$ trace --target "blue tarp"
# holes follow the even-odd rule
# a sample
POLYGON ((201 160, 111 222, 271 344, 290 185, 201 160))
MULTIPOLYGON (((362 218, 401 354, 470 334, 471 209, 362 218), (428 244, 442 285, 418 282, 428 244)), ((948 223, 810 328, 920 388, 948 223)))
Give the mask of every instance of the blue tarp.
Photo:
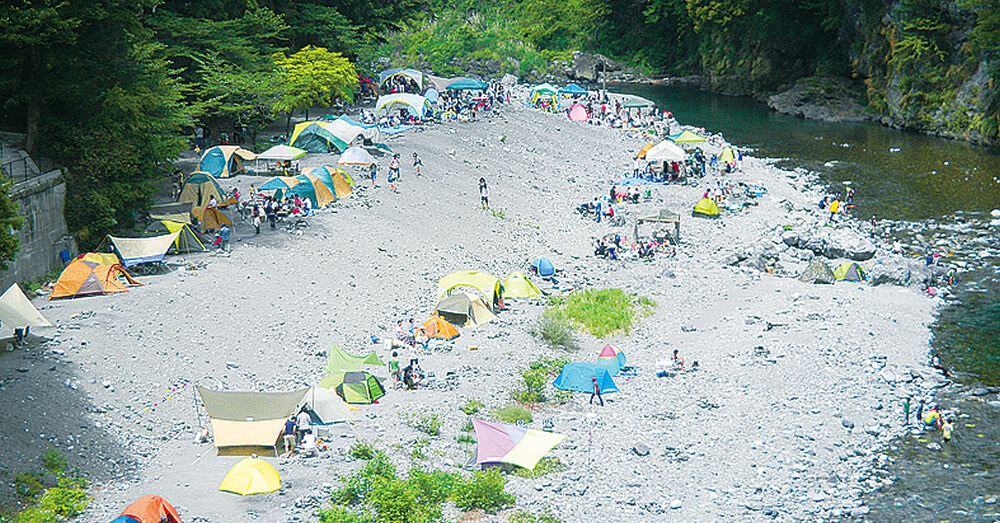
POLYGON ((545 278, 551 277, 555 274, 555 270, 551 261, 545 257, 539 257, 531 262, 531 267, 540 277, 545 278))
POLYGON ((622 176, 619 181, 618 185, 661 185, 666 183, 666 181, 656 181, 639 178, 624 176, 622 176))
POLYGON ((574 362, 565 365, 553 384, 555 388, 562 390, 568 390, 587 393, 593 392, 592 377, 596 379, 602 394, 619 391, 607 369, 594 363, 574 362))
POLYGON ((379 127, 379 131, 384 134, 392 135, 395 134, 400 134, 409 130, 414 126, 408 125, 400 125, 396 127, 379 127))
POLYGON ((141 523, 140 521, 130 516, 123 515, 114 519, 109 523, 141 523))

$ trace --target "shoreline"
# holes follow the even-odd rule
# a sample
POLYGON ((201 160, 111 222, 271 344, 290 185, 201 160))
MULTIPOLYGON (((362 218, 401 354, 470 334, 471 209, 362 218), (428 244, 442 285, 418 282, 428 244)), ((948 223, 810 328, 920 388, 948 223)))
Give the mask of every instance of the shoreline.
MULTIPOLYGON (((356 466, 334 450, 317 460, 277 461, 290 486, 287 491, 243 500, 213 490, 234 458, 196 455, 210 449, 189 444, 197 417, 190 397, 164 403, 150 419, 134 417, 119 405, 156 396, 135 381, 175 385, 181 379, 233 390, 286 390, 318 381, 325 358, 317 355, 334 343, 357 354, 375 347, 362 340, 388 332, 395 319, 426 318, 437 278, 455 270, 480 267, 502 279, 538 255, 548 254, 575 288, 614 286, 654 298, 660 306, 630 336, 599 340, 584 335, 574 360, 592 361, 606 340, 624 351, 641 372, 599 410, 577 395, 563 408, 539 412, 533 427, 547 419, 570 438, 551 453, 569 466, 565 471, 533 480, 511 477, 508 489, 518 495, 518 505, 536 512, 545 505, 567 522, 597 517, 703 520, 774 513, 794 519, 837 516, 835 511, 864 513, 859 496, 874 484, 860 479, 899 430, 899 398, 911 385, 884 383, 883 368, 935 380, 927 366, 933 302, 908 289, 847 284, 817 286, 722 263, 726 256, 774 238, 776 226, 787 223, 804 226, 817 219, 812 203, 818 190, 763 160, 747 157, 742 181, 764 181, 770 191, 756 208, 710 222, 688 216, 704 186, 653 186, 654 201, 624 208, 629 217, 667 207, 682 214, 682 240, 677 258, 618 263, 592 257, 591 239, 615 231, 631 235, 631 222, 618 230, 578 217, 574 206, 606 192, 643 140, 523 108, 515 102, 499 117, 465 125, 434 125, 387 140, 395 152, 419 151, 426 168, 420 179, 404 166, 399 195, 389 193, 383 182, 319 213, 305 230, 254 235, 249 226, 237 224, 233 254, 183 257, 207 266, 143 279, 150 284, 121 296, 52 302, 41 311, 62 327, 55 347, 88 342, 89 351, 70 352, 82 363, 81 387, 136 436, 126 443, 149 453, 133 481, 110 481, 80 522, 111 519, 132 499, 154 490, 175 503, 185 520, 197 515, 212 521, 254 513, 266 520, 308 515, 314 506, 293 507, 292 499, 318 497, 336 480, 326 470, 345 472, 356 466), (100 364, 124 364, 117 351, 149 354, 144 341, 184 372, 168 372, 162 364, 132 372, 100 364), (655 378, 656 363, 674 348, 701 369, 666 379, 655 378), (475 179, 490 179, 492 199, 506 218, 479 211, 475 179), (648 444, 650 456, 631 455, 631 445, 648 444), (116 374, 113 387, 102 387, 102 373, 116 374), (73 320, 72 315, 94 310, 91 321, 73 320), (134 317, 131 310, 149 310, 150 316, 134 317), (198 317, 192 310, 214 311, 210 317, 198 317)), ((443 432, 429 447, 442 455, 418 463, 431 468, 461 463, 468 448, 453 441, 466 417, 456 408, 470 397, 501 407, 520 369, 539 355, 560 355, 526 333, 541 304, 516 302, 493 323, 464 334, 446 350, 422 358, 422 366, 440 377, 456 371, 455 389, 392 392, 378 405, 364 406, 357 425, 333 442, 343 449, 354 439, 379 440, 399 467, 411 466, 405 452, 390 450, 392 444, 412 445, 419 434, 399 423, 398 412, 436 412, 446 421, 443 432)), ((302 165, 334 163, 333 155, 308 155, 302 165)), ((256 176, 221 181, 246 189, 256 176)))

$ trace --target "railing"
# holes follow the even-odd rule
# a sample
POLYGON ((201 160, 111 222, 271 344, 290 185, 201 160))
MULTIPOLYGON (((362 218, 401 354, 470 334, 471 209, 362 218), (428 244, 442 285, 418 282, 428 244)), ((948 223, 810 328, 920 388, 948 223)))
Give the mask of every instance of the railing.
POLYGON ((5 161, 11 155, 22 155, 20 151, 3 142, 0 142, 0 156, 4 161, 0 166, 0 172, 15 184, 40 176, 57 168, 56 163, 48 159, 42 158, 35 160, 28 156, 22 156, 14 160, 5 161))

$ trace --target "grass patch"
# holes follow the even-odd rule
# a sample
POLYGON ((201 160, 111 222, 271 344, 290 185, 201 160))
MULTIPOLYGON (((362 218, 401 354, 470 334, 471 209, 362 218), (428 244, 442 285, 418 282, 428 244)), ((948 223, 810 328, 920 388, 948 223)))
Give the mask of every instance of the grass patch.
POLYGON ((468 434, 462 434, 455 437, 455 440, 460 443, 472 444, 476 444, 476 439, 472 436, 468 434))
POLYGON ((350 448, 348 453, 351 458, 356 459, 369 460, 375 457, 376 453, 378 452, 372 443, 360 440, 354 443, 350 448))
POLYGON ((524 478, 533 479, 546 475, 563 471, 566 467, 558 458, 552 457, 543 457, 536 465, 534 469, 529 469, 521 467, 517 467, 511 472, 516 476, 524 478))
POLYGON ((43 472, 18 474, 14 481, 15 490, 26 507, 18 514, 0 514, 0 521, 24 523, 54 523, 71 519, 83 513, 89 504, 90 500, 86 492, 87 482, 77 470, 70 471, 64 456, 51 447, 40 456, 43 472))
POLYGON ((438 415, 433 413, 422 412, 420 413, 400 413, 399 416, 407 422, 412 427, 419 431, 432 436, 439 436, 443 422, 438 415))
POLYGON ((509 519, 509 523, 562 523, 564 521, 552 515, 548 508, 544 513, 536 515, 523 511, 519 511, 513 514, 509 519))
POLYGON ((602 337, 621 332, 628 334, 636 323, 644 317, 651 315, 657 304, 650 298, 629 294, 620 289, 594 289, 576 292, 568 296, 550 300, 550 306, 546 312, 575 324, 596 337, 602 337))
POLYGON ((504 407, 493 411, 493 417, 499 421, 514 424, 520 421, 526 423, 530 423, 532 420, 532 415, 530 410, 516 403, 511 403, 504 407))
POLYGON ((470 399, 465 402, 465 404, 459 409, 464 413, 471 416, 479 412, 483 408, 484 404, 480 401, 474 399, 470 399))

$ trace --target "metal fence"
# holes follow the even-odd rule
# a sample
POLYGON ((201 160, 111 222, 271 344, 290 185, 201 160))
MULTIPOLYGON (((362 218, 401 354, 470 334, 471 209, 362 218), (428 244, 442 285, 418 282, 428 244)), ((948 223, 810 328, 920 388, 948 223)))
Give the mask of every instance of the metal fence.
POLYGON ((20 156, 23 154, 20 150, 15 148, 4 142, 0 141, 0 157, 3 161, 0 165, 0 172, 15 184, 34 178, 49 172, 57 168, 55 162, 45 158, 34 159, 29 156, 20 156), (18 158, 7 161, 12 156, 18 156, 18 158))

